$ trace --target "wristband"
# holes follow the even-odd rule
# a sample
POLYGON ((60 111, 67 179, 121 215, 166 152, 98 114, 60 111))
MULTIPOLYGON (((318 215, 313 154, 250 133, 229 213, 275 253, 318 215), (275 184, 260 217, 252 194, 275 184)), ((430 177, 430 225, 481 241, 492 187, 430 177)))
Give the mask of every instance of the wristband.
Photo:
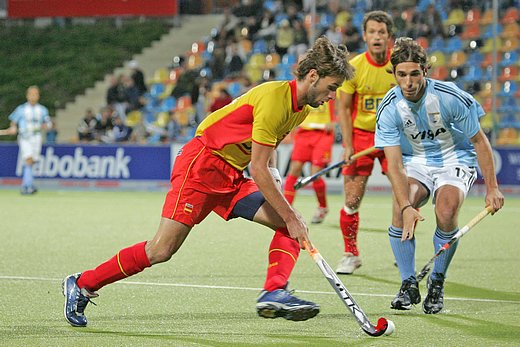
POLYGON ((269 167, 269 170, 272 176, 275 180, 281 183, 282 181, 282 179, 278 169, 273 167, 269 167))
POLYGON ((414 207, 410 204, 409 204, 405 206, 401 209, 401 214, 403 214, 406 209, 410 207, 414 207))

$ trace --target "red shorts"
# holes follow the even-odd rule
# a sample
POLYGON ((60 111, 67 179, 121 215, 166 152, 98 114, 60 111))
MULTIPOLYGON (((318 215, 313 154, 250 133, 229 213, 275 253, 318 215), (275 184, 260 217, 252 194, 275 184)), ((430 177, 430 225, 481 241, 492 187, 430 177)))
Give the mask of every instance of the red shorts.
POLYGON ((171 188, 167 194, 162 211, 162 216, 179 222, 191 227, 201 222, 212 210, 226 220, 235 217, 230 216, 234 206, 241 199, 257 191, 257 187, 253 180, 244 177, 242 171, 238 170, 219 157, 212 154, 198 138, 194 138, 182 148, 176 158, 171 177, 171 188))
MULTIPOLYGON (((388 166, 383 150, 377 150, 368 155, 363 156, 354 161, 351 165, 347 166, 342 169, 342 175, 351 176, 355 175, 360 176, 370 176, 372 172, 375 159, 377 158, 381 164, 382 172, 386 174, 388 166)), ((374 141, 375 133, 358 129, 354 129, 353 134, 353 142, 354 152, 356 153, 360 151, 374 146, 374 141)))
POLYGON ((332 147, 334 140, 334 136, 333 132, 328 132, 321 130, 310 130, 298 129, 294 136, 294 140, 293 151, 291 157, 291 161, 307 162, 311 162, 312 165, 319 167, 325 167, 330 162, 331 158, 332 147))

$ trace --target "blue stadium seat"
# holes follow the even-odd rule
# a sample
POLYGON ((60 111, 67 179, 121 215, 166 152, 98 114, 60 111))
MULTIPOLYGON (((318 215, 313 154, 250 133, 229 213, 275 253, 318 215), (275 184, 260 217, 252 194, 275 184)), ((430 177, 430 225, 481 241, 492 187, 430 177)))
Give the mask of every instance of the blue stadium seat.
POLYGON ((429 52, 439 51, 443 51, 445 48, 445 43, 443 38, 439 36, 435 36, 431 41, 429 45, 429 52))
POLYGON ((164 98, 161 103, 159 107, 159 112, 168 112, 173 110, 176 106, 176 101, 175 97, 171 96, 167 96, 169 97, 164 98))
POLYGON ((262 39, 260 39, 255 41, 254 40, 253 46, 252 53, 255 54, 259 53, 264 54, 268 52, 268 46, 266 41, 262 39))
POLYGON ((469 67, 466 74, 461 78, 465 82, 470 82, 481 81, 483 77, 483 75, 482 68, 478 65, 473 64, 469 66, 469 67))
POLYGON ((518 90, 518 86, 516 82, 514 81, 506 81, 503 85, 501 89, 497 94, 498 96, 505 97, 513 97, 514 95, 518 90))
MULTIPOLYGON (((481 35, 482 38, 485 39, 493 38, 494 37, 493 32, 493 25, 491 24, 490 26, 489 24, 481 35)), ((497 23, 497 35, 498 37, 503 30, 503 29, 502 25, 497 23)))
POLYGON ((500 61, 499 66, 503 67, 517 64, 518 59, 519 61, 519 56, 518 52, 514 51, 510 52, 506 52, 503 54, 503 58, 501 62, 500 61))
POLYGON ((155 83, 150 86, 150 95, 154 98, 159 98, 162 93, 163 93, 165 89, 165 85, 162 83, 155 83))
POLYGON ((455 36, 447 40, 446 46, 444 50, 445 52, 450 54, 455 52, 458 51, 462 51, 463 49, 463 42, 459 36, 455 36))

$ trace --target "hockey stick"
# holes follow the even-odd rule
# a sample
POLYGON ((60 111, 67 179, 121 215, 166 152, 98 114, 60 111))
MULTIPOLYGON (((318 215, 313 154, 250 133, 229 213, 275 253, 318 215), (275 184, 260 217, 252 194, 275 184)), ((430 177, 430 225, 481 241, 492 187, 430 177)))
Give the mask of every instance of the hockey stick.
POLYGON ((424 266, 420 272, 417 277, 417 281, 419 282, 427 275, 431 268, 431 266, 436 259, 445 251, 465 234, 474 226, 487 216, 487 215, 493 211, 493 209, 490 205, 483 210, 479 213, 465 225, 451 238, 449 242, 445 244, 440 248, 429 262, 424 266))
POLYGON ((315 247, 312 250, 306 242, 304 244, 307 251, 313 259, 343 302, 355 318, 357 322, 364 332, 371 336, 377 337, 383 335, 383 334, 388 335, 392 334, 395 329, 395 326, 393 322, 382 317, 378 319, 377 326, 372 325, 366 315, 355 301, 347 289, 315 247))
MULTIPOLYGON (((323 175, 339 167, 344 165, 347 161, 343 160, 338 162, 319 171, 313 175, 301 179, 294 185, 294 189, 298 190, 299 189, 314 181, 323 175)), ((355 160, 360 157, 372 153, 377 149, 375 147, 371 147, 366 149, 352 155, 350 159, 355 160)))

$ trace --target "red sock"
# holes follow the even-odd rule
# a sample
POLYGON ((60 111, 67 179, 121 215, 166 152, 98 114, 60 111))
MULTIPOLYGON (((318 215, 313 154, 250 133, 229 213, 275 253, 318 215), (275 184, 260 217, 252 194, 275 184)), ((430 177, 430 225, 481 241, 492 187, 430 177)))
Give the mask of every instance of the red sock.
POLYGON ((313 187, 316 193, 316 194, 318 201, 320 207, 325 208, 327 207, 326 194, 326 186, 325 182, 322 178, 318 178, 317 180, 313 182, 313 187))
POLYGON ((263 288, 268 291, 284 288, 299 256, 300 250, 298 242, 288 236, 288 232, 286 228, 279 228, 276 231, 269 248, 269 262, 266 280, 263 288))
POLYGON ((103 263, 94 269, 83 272, 77 282, 77 285, 81 288, 86 288, 92 291, 96 291, 106 285, 138 273, 151 266, 145 251, 146 240, 145 241, 121 250, 114 257, 103 263))
POLYGON ((288 202, 292 205, 293 202, 295 197, 296 192, 294 188, 294 185, 297 181, 297 177, 289 174, 286 178, 284 188, 284 195, 288 202))
POLYGON ((357 247, 357 238, 359 222, 359 216, 358 212, 351 215, 347 214, 343 208, 342 208, 340 212, 340 226, 342 233, 344 241, 345 249, 345 253, 349 252, 358 257, 359 253, 357 247))

